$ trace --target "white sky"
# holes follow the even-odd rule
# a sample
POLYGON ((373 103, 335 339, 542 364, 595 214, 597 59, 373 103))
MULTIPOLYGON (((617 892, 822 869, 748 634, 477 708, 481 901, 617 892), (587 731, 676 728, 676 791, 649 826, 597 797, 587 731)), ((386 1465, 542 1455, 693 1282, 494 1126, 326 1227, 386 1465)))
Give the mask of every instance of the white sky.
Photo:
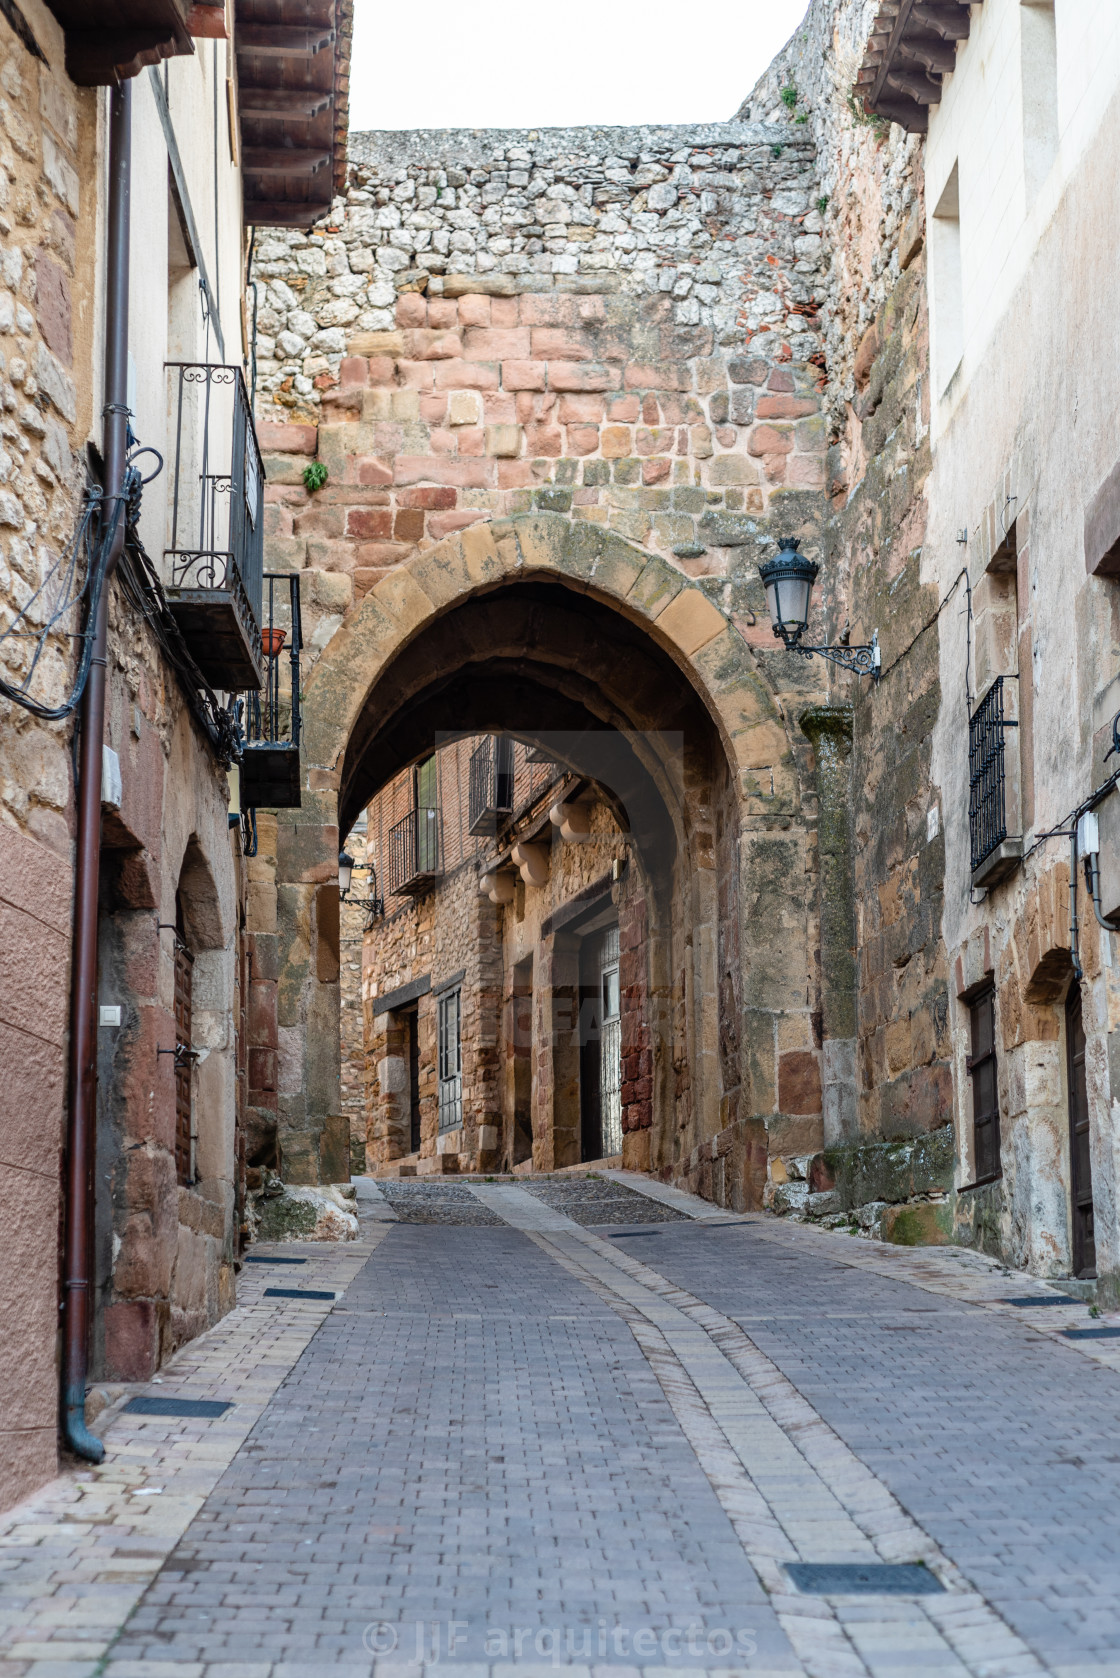
POLYGON ((684 123, 728 120, 805 14, 808 0, 712 0, 670 5, 667 0, 567 0, 521 5, 505 0, 429 0, 417 5, 356 0, 350 96, 350 128, 550 127, 567 125, 684 123))

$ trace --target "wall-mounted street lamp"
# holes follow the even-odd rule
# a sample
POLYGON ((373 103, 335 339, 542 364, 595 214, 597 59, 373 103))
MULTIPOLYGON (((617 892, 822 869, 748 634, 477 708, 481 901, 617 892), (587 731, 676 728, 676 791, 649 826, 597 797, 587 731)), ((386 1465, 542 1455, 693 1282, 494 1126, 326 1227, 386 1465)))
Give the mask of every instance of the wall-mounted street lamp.
POLYGON ((375 920, 385 915, 384 900, 377 893, 376 873, 371 866, 367 894, 363 897, 349 895, 356 860, 344 850, 338 855, 338 881, 340 901, 360 904, 366 910, 365 931, 372 930, 375 920))
POLYGON ((800 639, 808 624, 812 589, 820 567, 798 551, 798 538, 779 538, 779 552, 775 559, 759 565, 759 573, 765 588, 774 634, 782 640, 787 650, 807 657, 818 654, 857 674, 868 675, 877 682, 881 672, 881 656, 876 630, 869 646, 803 646, 800 639))

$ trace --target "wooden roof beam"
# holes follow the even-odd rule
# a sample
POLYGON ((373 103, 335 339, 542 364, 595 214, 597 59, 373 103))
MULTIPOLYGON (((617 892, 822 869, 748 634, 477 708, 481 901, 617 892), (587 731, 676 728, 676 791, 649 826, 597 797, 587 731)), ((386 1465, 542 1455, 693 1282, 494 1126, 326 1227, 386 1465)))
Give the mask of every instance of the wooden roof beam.
POLYGON ((967 6, 958 4, 956 0, 915 0, 910 14, 913 21, 932 30, 943 39, 954 42, 968 39, 970 31, 970 14, 967 6))
POLYGON ((333 90, 297 89, 256 87, 241 81, 239 87, 239 109, 243 118, 274 120, 311 120, 332 105, 334 97, 333 90))
POLYGON ((246 196, 244 207, 245 222, 249 225, 296 228, 307 230, 329 210, 331 201, 294 201, 268 200, 246 196))
POLYGON ((303 178, 316 176, 322 171, 328 169, 331 162, 331 152, 320 149, 305 149, 292 147, 262 148, 245 147, 243 151, 243 167, 246 173, 252 175, 276 175, 303 178))
POLYGON ((334 45, 334 29, 328 25, 302 28, 280 25, 258 24, 241 24, 237 31, 236 42, 239 57, 242 53, 263 57, 308 58, 334 45))

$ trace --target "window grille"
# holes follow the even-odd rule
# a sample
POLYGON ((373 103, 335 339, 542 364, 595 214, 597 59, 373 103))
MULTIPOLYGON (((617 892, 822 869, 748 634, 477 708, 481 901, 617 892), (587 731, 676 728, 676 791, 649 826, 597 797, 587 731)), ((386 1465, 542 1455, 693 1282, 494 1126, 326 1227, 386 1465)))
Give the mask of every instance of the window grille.
POLYGON ((969 810, 971 867, 974 872, 1007 838, 1005 731, 1019 725, 1005 716, 1004 677, 996 678, 970 719, 969 730, 969 810))
POLYGON ((1000 1124, 995 1036, 995 992, 990 987, 970 1004, 971 1046, 968 1067, 972 1087, 974 1138, 974 1177, 977 1182, 991 1181, 1001 1175, 1000 1142, 1000 1124))
POLYGON ((455 988, 440 995, 438 999, 438 1124, 440 1134, 460 1129, 462 1124, 461 1000, 461 989, 455 988))

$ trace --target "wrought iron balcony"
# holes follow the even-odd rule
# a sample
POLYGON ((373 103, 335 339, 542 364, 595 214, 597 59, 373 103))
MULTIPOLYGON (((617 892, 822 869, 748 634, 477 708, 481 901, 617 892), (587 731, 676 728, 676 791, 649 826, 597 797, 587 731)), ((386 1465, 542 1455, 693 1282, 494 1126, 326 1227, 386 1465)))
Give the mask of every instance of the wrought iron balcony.
POLYGON ((300 578, 298 573, 264 573, 261 642, 264 665, 264 683, 261 689, 246 695, 245 738, 241 763, 241 797, 244 808, 299 808, 301 803, 300 755, 300 654, 303 646, 300 601, 300 578))
POLYGON ((165 568, 167 600, 200 670, 215 688, 231 692, 260 689, 265 684, 260 626, 263 559, 263 466, 241 370, 231 365, 169 363, 169 402, 174 433, 165 568))
POLYGON ((470 759, 469 786, 469 833, 476 836, 491 836, 497 833, 502 817, 512 815, 514 782, 513 763, 513 741, 503 736, 487 736, 474 751, 470 759))
POLYGON ((1016 707, 1017 695, 1014 684, 1008 689, 1005 676, 997 676, 972 714, 969 725, 969 792, 970 852, 973 886, 992 886, 1013 870, 1022 854, 1022 836, 1008 830, 1018 819, 1018 754, 1007 754, 1006 731, 1018 727, 1018 719, 1007 713, 1016 707))
POLYGON ((388 891, 390 895, 420 896, 427 891, 442 872, 441 857, 440 810, 430 806, 417 806, 389 830, 388 891))

